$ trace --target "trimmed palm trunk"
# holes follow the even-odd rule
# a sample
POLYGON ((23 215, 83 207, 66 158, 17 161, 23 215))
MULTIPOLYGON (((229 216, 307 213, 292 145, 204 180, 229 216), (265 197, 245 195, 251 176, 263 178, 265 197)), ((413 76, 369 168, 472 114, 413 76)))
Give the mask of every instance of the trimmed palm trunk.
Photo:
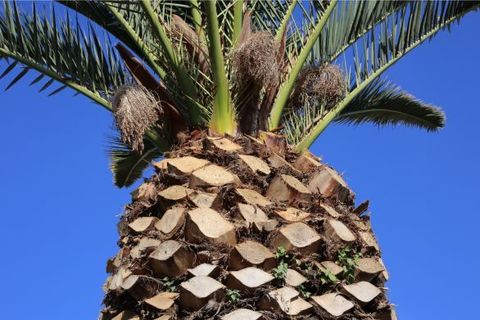
POLYGON ((185 143, 169 153, 167 158, 155 164, 156 173, 136 190, 119 223, 119 253, 108 262, 107 269, 110 275, 105 285, 106 299, 102 319, 243 319, 395 319, 394 311, 388 302, 384 285, 388 275, 380 256, 380 251, 371 228, 365 205, 354 209, 354 195, 340 176, 331 168, 309 153, 298 154, 288 147, 280 136, 265 134, 260 139, 242 136, 236 138, 208 136, 199 132, 185 143))

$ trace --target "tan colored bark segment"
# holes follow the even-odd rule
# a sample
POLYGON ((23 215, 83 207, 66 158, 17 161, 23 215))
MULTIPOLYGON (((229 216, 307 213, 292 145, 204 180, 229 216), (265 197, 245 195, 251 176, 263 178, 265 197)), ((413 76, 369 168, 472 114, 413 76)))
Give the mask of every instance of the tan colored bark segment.
POLYGON ((257 205, 261 207, 263 207, 267 206, 271 204, 271 201, 270 201, 262 195, 254 190, 250 189, 246 189, 239 188, 235 189, 237 194, 248 204, 253 205, 257 205))
POLYGON ((343 272, 343 268, 332 261, 322 261, 324 262, 317 263, 318 268, 323 271, 327 271, 334 275, 334 276, 338 276, 339 274, 343 272))
POLYGON ((306 282, 308 279, 302 275, 302 274, 297 271, 293 269, 288 269, 287 272, 285 280, 285 283, 290 286, 295 287, 299 286, 306 282))
POLYGON ((187 156, 185 157, 167 159, 166 163, 168 171, 175 174, 180 175, 190 175, 194 171, 203 167, 210 163, 208 160, 196 158, 191 156, 187 156))
POLYGON ((278 224, 278 221, 274 219, 269 219, 265 221, 260 221, 254 222, 254 229, 258 232, 264 232, 262 231, 270 232, 276 229, 278 224))
POLYGON ((133 198, 134 200, 147 201, 155 198, 156 194, 156 189, 155 185, 151 182, 145 182, 136 189, 133 193, 133 198))
POLYGON ((130 275, 122 282, 121 286, 122 290, 127 291, 129 295, 133 297, 138 300, 142 300, 150 297, 156 292, 158 288, 158 284, 154 281, 151 280, 151 278, 140 275, 130 275))
POLYGON ((188 212, 188 215, 186 231, 186 236, 188 240, 197 243, 206 240, 213 243, 224 243, 233 246, 237 243, 234 225, 228 221, 220 214, 215 210, 208 208, 197 208, 188 212))
POLYGON ((185 207, 174 207, 169 209, 165 212, 160 220, 155 224, 155 228, 159 231, 165 236, 170 237, 174 235, 183 225, 185 221, 186 211, 185 207))
POLYGON ((284 136, 282 135, 274 134, 276 133, 262 131, 259 135, 259 139, 265 144, 268 149, 280 155, 284 156, 286 152, 286 141, 284 136))
POLYGON ((270 218, 266 215, 264 211, 257 207, 252 205, 240 203, 237 204, 238 211, 242 217, 248 224, 252 224, 256 222, 261 222, 266 221, 270 218))
POLYGON ((229 264, 230 269, 235 270, 239 270, 251 266, 256 266, 268 270, 274 267, 276 263, 275 255, 267 248, 261 244, 255 241, 248 240, 244 242, 236 245, 232 251, 230 255, 229 264))
POLYGON ((187 198, 194 190, 185 187, 180 185, 175 185, 167 188, 159 192, 159 196, 164 200, 168 202, 170 202, 179 201, 187 198))
POLYGON ((370 281, 380 274, 380 273, 384 271, 385 269, 381 262, 376 258, 361 258, 357 261, 356 274, 356 279, 363 281, 370 281))
POLYGON ((174 304, 176 299, 178 298, 179 294, 174 292, 161 292, 153 297, 146 300, 144 302, 149 305, 159 310, 165 311, 172 307, 174 304))
POLYGON ((341 295, 337 293, 330 293, 319 296, 312 296, 312 300, 316 303, 323 309, 335 317, 338 317, 342 315, 346 312, 354 307, 353 303, 345 298, 341 295))
POLYGON ((380 257, 379 259, 379 263, 383 266, 384 270, 382 271, 381 276, 384 281, 388 281, 389 278, 389 274, 383 261, 380 257))
POLYGON ((309 151, 302 153, 296 160, 293 165, 295 168, 302 172, 310 172, 317 169, 321 167, 322 165, 309 151))
POLYGON ((194 268, 188 270, 189 273, 194 276, 208 276, 212 277, 216 274, 218 273, 218 266, 206 263, 202 263, 194 268))
POLYGON ((340 221, 332 219, 328 219, 325 223, 325 235, 327 239, 334 239, 339 240, 343 242, 349 243, 355 241, 356 239, 355 235, 349 230, 345 224, 340 221))
POLYGON ((353 298, 362 305, 368 303, 377 297, 381 292, 381 290, 369 282, 362 281, 353 284, 347 285, 342 285, 342 289, 345 293, 353 298))
POLYGON ((296 201, 305 201, 310 199, 311 193, 299 180, 292 176, 283 174, 276 177, 271 183, 267 191, 266 196, 272 200, 293 202, 296 201))
POLYGON ((152 250, 157 247, 160 243, 160 241, 156 239, 146 238, 148 237, 144 237, 142 238, 141 238, 137 245, 132 248, 130 252, 130 256, 135 259, 140 258, 146 251, 151 250, 152 250))
POLYGON ((272 275, 258 268, 254 267, 249 267, 236 271, 231 271, 227 279, 227 286, 232 289, 237 289, 243 291, 247 291, 251 292, 255 289, 266 284, 274 279, 272 275))
POLYGON ((251 310, 241 308, 243 309, 238 309, 231 312, 225 315, 220 319, 224 320, 262 320, 263 318, 262 314, 258 312, 251 310))
POLYGON ((308 213, 299 209, 290 207, 285 210, 276 210, 275 213, 280 217, 285 220, 289 222, 299 222, 304 220, 310 216, 310 213, 308 213))
POLYGON ((180 284, 180 303, 185 310, 194 311, 202 308, 211 298, 218 301, 222 299, 225 286, 219 282, 212 278, 207 276, 196 276, 180 284))
POLYGON ((278 224, 278 221, 274 219, 269 219, 265 212, 256 206, 251 205, 247 204, 238 203, 237 207, 241 217, 245 220, 247 227, 253 227, 255 231, 261 232, 265 230, 269 232, 275 229, 278 224))
POLYGON ((158 219, 155 217, 140 217, 136 219, 133 222, 128 225, 132 230, 138 233, 144 232, 150 230, 154 225, 158 219))
POLYGON ((260 232, 265 231, 269 232, 274 230, 278 224, 278 221, 274 219, 269 219, 265 212, 256 206, 251 205, 247 204, 238 203, 237 205, 238 211, 243 219, 247 222, 247 228, 253 226, 256 231, 260 232))
POLYGON ((217 138, 213 137, 215 138, 209 138, 208 140, 214 147, 226 152, 237 152, 243 149, 242 148, 241 146, 226 138, 217 138))
POLYGON ((190 180, 190 185, 192 188, 201 187, 220 187, 225 185, 234 184, 238 184, 240 180, 237 176, 231 173, 225 169, 219 166, 212 164, 196 170, 192 174, 190 180))
POLYGON ((273 153, 269 156, 268 161, 271 166, 276 169, 287 168, 292 171, 299 175, 301 174, 301 172, 295 168, 287 161, 281 156, 275 153, 273 153))
POLYGON ((320 207, 325 210, 326 213, 332 217, 336 219, 342 216, 341 215, 341 214, 336 211, 335 209, 329 206, 324 204, 320 204, 320 207))
POLYGON ((260 303, 260 307, 265 310, 281 310, 286 314, 290 316, 295 316, 308 313, 313 306, 309 303, 303 299, 298 297, 300 292, 290 287, 284 287, 279 289, 274 290, 268 293, 267 296, 262 299, 260 303))
POLYGON ((374 237, 370 232, 366 231, 365 232, 361 232, 359 233, 362 240, 367 247, 376 251, 379 251, 380 249, 378 243, 374 237))
POLYGON ((248 155, 239 155, 239 157, 246 166, 255 173, 261 175, 268 175, 272 172, 269 166, 266 162, 259 158, 254 156, 248 155))
POLYGON ((190 202, 197 207, 211 208, 214 204, 217 199, 218 195, 218 194, 202 192, 194 192, 196 193, 190 195, 189 198, 190 202))
POLYGON ((321 170, 314 174, 310 180, 308 186, 309 190, 314 193, 319 193, 325 197, 335 197, 344 203, 350 196, 351 192, 347 185, 341 176, 337 174, 334 170, 324 165, 321 170))
POLYGON ((173 277, 179 276, 185 273, 194 263, 194 253, 182 246, 182 243, 172 240, 167 240, 159 245, 156 250, 151 253, 149 257, 151 266, 155 274, 160 277, 168 276, 173 277))
POLYGON ((111 276, 107 282, 106 287, 107 291, 109 290, 113 291, 117 290, 121 290, 123 282, 131 275, 133 275, 131 271, 127 269, 122 267, 117 272, 111 276))
POLYGON ((280 229, 278 233, 274 236, 271 245, 275 248, 282 247, 288 250, 297 250, 303 253, 313 253, 318 251, 320 244, 320 237, 317 232, 307 225, 303 223, 298 222, 287 225, 280 229))

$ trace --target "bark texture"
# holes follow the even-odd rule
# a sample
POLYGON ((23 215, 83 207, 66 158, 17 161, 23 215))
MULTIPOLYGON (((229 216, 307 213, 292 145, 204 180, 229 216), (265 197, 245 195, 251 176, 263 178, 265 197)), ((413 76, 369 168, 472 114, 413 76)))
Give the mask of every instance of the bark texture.
POLYGON ((166 155, 165 159, 154 165, 157 172, 132 194, 133 202, 127 206, 118 226, 120 237, 118 254, 107 262, 107 270, 110 274, 104 286, 106 295, 101 320, 240 319, 363 319, 396 320, 395 312, 388 302, 384 285, 389 276, 380 257, 379 247, 372 232, 368 215, 358 213, 367 209, 355 210, 353 193, 339 174, 309 153, 299 155, 288 148, 281 138, 268 135, 264 141, 246 136, 217 138, 197 133, 190 140, 166 155))

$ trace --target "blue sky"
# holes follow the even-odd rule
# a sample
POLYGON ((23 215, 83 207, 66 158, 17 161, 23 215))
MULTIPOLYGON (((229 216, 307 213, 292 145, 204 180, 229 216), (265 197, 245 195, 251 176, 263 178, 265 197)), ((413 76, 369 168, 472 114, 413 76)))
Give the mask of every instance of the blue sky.
MULTIPOLYGON (((417 49, 387 72, 388 78, 424 101, 442 106, 447 114, 447 127, 439 133, 433 134, 410 128, 390 128, 333 126, 314 144, 312 151, 343 173, 351 187, 356 191, 358 202, 370 198, 373 223, 392 279, 387 284, 391 301, 396 304, 400 319, 473 319, 477 317, 480 259, 478 227, 480 220, 476 201, 480 193, 480 138, 478 95, 478 76, 480 72, 478 32, 480 28, 480 13, 473 13, 466 18, 449 33, 442 33, 431 42, 417 49)), ((129 201, 129 190, 118 190, 113 185, 106 154, 107 140, 112 128, 112 116, 92 103, 67 91, 50 98, 28 87, 25 80, 9 91, 0 93, 0 176, 2 180, 0 187, 0 235, 4 240, 0 260, 2 315, 4 319, 74 320, 96 319, 102 297, 101 285, 106 277, 105 260, 116 253, 116 223, 124 205, 129 201)))

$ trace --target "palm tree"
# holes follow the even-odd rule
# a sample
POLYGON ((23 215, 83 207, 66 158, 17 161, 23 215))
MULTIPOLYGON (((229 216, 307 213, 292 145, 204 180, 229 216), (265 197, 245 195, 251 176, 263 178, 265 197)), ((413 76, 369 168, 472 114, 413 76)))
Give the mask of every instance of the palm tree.
POLYGON ((272 0, 200 1, 148 0, 144 1, 59 1, 47 9, 4 1, 0 17, 0 58, 7 62, 0 78, 18 69, 7 90, 30 72, 38 73, 31 84, 38 84, 41 92, 57 84, 50 96, 68 87, 113 113, 119 134, 111 146, 111 167, 117 187, 127 187, 143 176, 143 171, 153 163, 156 172, 136 189, 118 225, 120 252, 107 263, 108 276, 101 319, 397 319, 383 287, 388 277, 367 215, 368 202, 354 206, 354 195, 340 175, 307 150, 331 122, 350 124, 409 125, 435 132, 446 124, 442 110, 416 99, 382 77, 383 72, 423 42, 480 6, 476 1, 320 1, 272 0))

